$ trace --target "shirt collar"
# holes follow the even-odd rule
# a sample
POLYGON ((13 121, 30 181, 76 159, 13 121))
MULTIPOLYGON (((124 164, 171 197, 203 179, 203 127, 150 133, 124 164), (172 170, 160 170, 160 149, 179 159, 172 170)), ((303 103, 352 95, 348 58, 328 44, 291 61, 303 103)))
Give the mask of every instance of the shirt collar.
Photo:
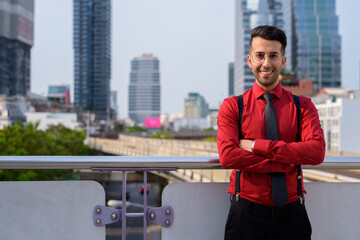
MULTIPOLYGON (((258 82, 254 81, 253 90, 256 98, 259 99, 266 91, 261 88, 257 83, 258 82)), ((280 80, 278 84, 271 92, 272 93, 279 99, 281 98, 282 94, 282 88, 280 80)))

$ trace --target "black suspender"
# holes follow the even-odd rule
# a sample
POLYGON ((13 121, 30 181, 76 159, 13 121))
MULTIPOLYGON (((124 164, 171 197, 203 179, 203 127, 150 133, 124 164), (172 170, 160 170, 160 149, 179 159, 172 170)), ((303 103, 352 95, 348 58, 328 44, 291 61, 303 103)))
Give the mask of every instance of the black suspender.
MULTIPOLYGON (((239 117, 239 140, 243 139, 242 138, 242 118, 244 105, 243 102, 243 98, 242 93, 241 95, 237 96, 238 101, 239 117)), ((240 189, 240 176, 241 170, 237 169, 236 168, 235 191, 236 201, 240 200, 239 199, 240 189)))
MULTIPOLYGON (((243 101, 243 97, 244 96, 241 95, 237 96, 238 101, 239 115, 239 140, 243 139, 242 138, 242 120, 244 104, 243 101)), ((300 129, 300 115, 301 111, 300 106, 300 101, 299 96, 295 95, 293 95, 294 102, 295 102, 297 117, 298 128, 296 142, 300 142, 301 140, 299 129, 300 129)), ((302 192, 302 184, 301 165, 297 165, 297 177, 298 185, 297 183, 298 196, 301 204, 305 203, 304 202, 304 198, 302 192)), ((237 169, 236 171, 235 188, 236 201, 240 200, 239 199, 240 189, 240 178, 241 170, 237 169)))
POLYGON ((240 96, 237 96, 238 101, 239 117, 239 139, 242 139, 242 127, 241 129, 242 123, 242 118, 244 106, 243 99, 243 95, 238 95, 240 96))
MULTIPOLYGON (((303 204, 305 200, 303 195, 302 192, 302 174, 301 165, 297 165, 297 182, 298 180, 297 188, 298 196, 301 204, 303 204)), ((293 98, 296 106, 297 118, 298 128, 296 142, 301 142, 300 129, 300 116, 301 112, 300 105, 300 101, 299 96, 295 95, 293 95, 293 98)))

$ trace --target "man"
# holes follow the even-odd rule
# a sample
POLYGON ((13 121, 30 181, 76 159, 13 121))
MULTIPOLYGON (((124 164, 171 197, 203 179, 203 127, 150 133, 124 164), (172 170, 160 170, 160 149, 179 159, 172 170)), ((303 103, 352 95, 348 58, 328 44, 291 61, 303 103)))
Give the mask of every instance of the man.
POLYGON ((255 79, 254 86, 243 94, 243 115, 239 118, 239 111, 238 100, 236 96, 225 99, 219 110, 218 119, 218 133, 217 140, 221 166, 227 169, 233 169, 228 190, 231 200, 231 205, 225 229, 225 239, 258 240, 311 240, 311 227, 304 204, 303 196, 306 192, 302 185, 301 169, 297 165, 314 165, 322 163, 325 153, 325 142, 316 108, 309 98, 300 95, 300 113, 298 125, 297 109, 293 96, 290 92, 282 88, 279 78, 280 71, 286 63, 285 48, 287 43, 285 32, 273 26, 259 26, 253 29, 249 43, 249 54, 247 58, 248 65, 252 69, 255 79), (235 169, 239 169, 239 193, 235 192, 236 180, 236 173, 235 169), (242 135, 239 139, 239 123, 241 127, 242 135), (297 141, 298 133, 301 141, 297 141))

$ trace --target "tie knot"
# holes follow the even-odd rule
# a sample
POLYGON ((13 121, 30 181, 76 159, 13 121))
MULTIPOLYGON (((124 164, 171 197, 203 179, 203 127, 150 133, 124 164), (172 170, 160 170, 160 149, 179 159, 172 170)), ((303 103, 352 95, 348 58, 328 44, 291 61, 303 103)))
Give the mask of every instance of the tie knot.
POLYGON ((271 101, 273 99, 274 95, 275 94, 269 93, 264 93, 264 95, 263 95, 265 100, 267 101, 271 101))

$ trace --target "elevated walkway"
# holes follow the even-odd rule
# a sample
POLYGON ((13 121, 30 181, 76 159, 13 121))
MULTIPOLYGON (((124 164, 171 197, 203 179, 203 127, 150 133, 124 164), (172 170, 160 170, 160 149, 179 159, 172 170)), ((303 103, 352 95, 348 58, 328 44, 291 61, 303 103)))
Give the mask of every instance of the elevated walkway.
MULTIPOLYGON (((162 227, 162 240, 169 240, 185 239, 190 240, 206 239, 215 240, 222 239, 226 217, 229 209, 229 197, 226 191, 228 183, 176 183, 168 185, 163 192, 162 199, 162 206, 158 208, 147 207, 147 195, 145 190, 144 195, 143 213, 127 213, 126 186, 126 171, 144 171, 144 188, 146 189, 147 171, 172 171, 178 169, 221 169, 217 158, 209 157, 120 157, 116 156, 96 157, 33 156, 0 156, 0 169, 83 169, 97 171, 121 171, 123 175, 122 182, 122 209, 113 209, 105 206, 104 199, 105 194, 100 185, 92 182, 74 181, 48 182, 0 182, 0 226, 1 238, 16 240, 25 239, 29 240, 92 239, 105 240, 105 225, 120 221, 122 225, 122 240, 126 239, 127 231, 126 220, 133 217, 144 219, 144 230, 143 239, 148 239, 148 222, 162 227)), ((360 209, 356 207, 360 199, 360 183, 306 183, 305 187, 308 192, 306 200, 306 204, 313 227, 313 240, 336 240, 340 239, 357 240, 360 234, 360 209)), ((318 166, 304 166, 304 169, 360 169, 360 157, 327 157, 324 163, 318 166)))
POLYGON ((217 147, 216 143, 210 142, 186 140, 169 140, 146 138, 120 134, 118 139, 112 139, 94 138, 92 137, 85 139, 85 144, 94 149, 110 154, 124 156, 218 156, 217 147))

